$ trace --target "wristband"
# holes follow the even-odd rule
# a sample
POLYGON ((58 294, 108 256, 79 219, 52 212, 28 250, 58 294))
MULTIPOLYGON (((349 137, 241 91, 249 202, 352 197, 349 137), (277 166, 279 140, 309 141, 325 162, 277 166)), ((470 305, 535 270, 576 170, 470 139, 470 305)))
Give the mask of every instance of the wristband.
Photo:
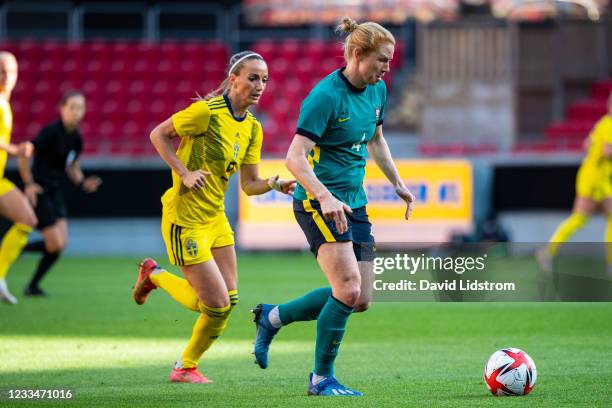
POLYGON ((268 178, 267 183, 269 187, 273 190, 277 191, 282 192, 281 184, 278 175, 268 178))

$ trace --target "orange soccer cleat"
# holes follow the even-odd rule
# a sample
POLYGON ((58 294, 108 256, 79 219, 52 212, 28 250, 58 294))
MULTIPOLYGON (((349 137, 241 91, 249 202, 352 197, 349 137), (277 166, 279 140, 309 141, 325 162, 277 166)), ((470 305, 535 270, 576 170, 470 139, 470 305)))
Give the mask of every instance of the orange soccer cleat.
POLYGON ((189 383, 201 383, 206 384, 213 382, 207 378, 200 373, 197 369, 197 367, 189 368, 178 368, 174 367, 168 379, 172 382, 189 383))
POLYGON ((152 290, 157 289, 157 286, 152 282, 150 278, 151 272, 160 267, 154 260, 150 258, 145 258, 139 265, 139 272, 137 280, 134 287, 133 294, 134 299, 136 303, 140 305, 144 304, 149 294, 152 290))

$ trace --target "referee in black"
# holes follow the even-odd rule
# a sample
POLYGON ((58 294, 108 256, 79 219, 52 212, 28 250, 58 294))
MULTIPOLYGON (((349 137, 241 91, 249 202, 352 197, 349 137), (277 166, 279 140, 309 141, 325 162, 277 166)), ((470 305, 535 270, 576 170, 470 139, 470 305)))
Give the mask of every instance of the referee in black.
POLYGON ((60 102, 60 118, 43 128, 32 142, 34 146, 34 158, 31 168, 28 158, 23 158, 18 161, 20 175, 25 186, 25 194, 33 206, 38 219, 37 229, 42 233, 43 241, 30 242, 23 250, 30 251, 41 251, 43 255, 29 284, 24 290, 26 296, 45 296, 45 292, 39 286, 41 280, 57 260, 67 244, 67 211, 64 197, 60 189, 60 183, 65 174, 70 181, 88 193, 96 192, 102 181, 96 176, 84 177, 78 161, 83 148, 83 142, 78 127, 85 114, 85 97, 79 90, 70 90, 64 94, 60 102))

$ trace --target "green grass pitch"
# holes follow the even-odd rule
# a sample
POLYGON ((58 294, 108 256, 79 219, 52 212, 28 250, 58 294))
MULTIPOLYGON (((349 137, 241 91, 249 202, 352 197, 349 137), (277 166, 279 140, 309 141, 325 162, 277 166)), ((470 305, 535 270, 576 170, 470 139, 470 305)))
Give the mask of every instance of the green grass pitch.
MULTIPOLYGON (((269 369, 263 371, 256 366, 250 353, 254 330, 249 309, 260 301, 275 302, 287 300, 325 283, 312 257, 305 254, 240 254, 240 300, 226 332, 201 361, 202 371, 216 383, 209 385, 173 384, 166 381, 174 361, 180 356, 196 316, 172 301, 162 290, 154 292, 144 306, 136 306, 131 297, 131 288, 136 276, 137 258, 63 258, 42 285, 51 295, 46 299, 21 298, 17 307, 0 306, 0 406, 169 407, 320 407, 352 406, 359 407, 437 406, 452 407, 610 406, 612 399, 612 303, 375 303, 369 312, 352 316, 336 366, 339 380, 366 393, 361 399, 305 397, 308 374, 313 364, 315 322, 297 323, 282 330, 272 346, 269 369), (537 363, 539 380, 533 392, 525 397, 496 398, 490 395, 482 379, 483 364, 496 349, 511 346, 526 350, 537 363), (69 401, 7 400, 7 389, 74 388, 76 397, 69 401)), ((18 295, 34 267, 36 258, 24 255, 7 276, 11 290, 18 295)))

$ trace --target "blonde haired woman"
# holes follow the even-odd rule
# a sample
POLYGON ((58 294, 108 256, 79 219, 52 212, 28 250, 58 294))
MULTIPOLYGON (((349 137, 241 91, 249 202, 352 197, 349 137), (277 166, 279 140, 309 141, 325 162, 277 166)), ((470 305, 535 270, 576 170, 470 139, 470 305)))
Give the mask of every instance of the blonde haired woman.
POLYGON ((319 82, 302 103, 296 133, 287 155, 286 165, 298 181, 294 196, 294 213, 330 286, 317 289, 297 299, 281 305, 260 304, 254 309, 257 331, 254 353, 260 368, 267 368, 269 344, 280 328, 295 321, 317 320, 317 333, 314 369, 310 376, 308 394, 323 396, 360 396, 363 394, 339 383, 334 376, 334 364, 349 317, 353 312, 366 311, 371 300, 371 276, 374 242, 366 209, 367 200, 363 187, 367 150, 393 186, 397 194, 406 204, 405 219, 409 218, 414 198, 400 178, 383 135, 382 129, 386 100, 386 86, 382 80, 393 57, 395 40, 392 34, 377 23, 369 22, 358 24, 346 17, 338 28, 348 34, 344 44, 344 55, 347 66, 333 72, 319 82))
POLYGON ((258 102, 268 81, 268 67, 260 55, 250 51, 245 51, 232 56, 228 65, 226 78, 218 89, 158 125, 150 135, 151 140, 160 155, 172 169, 173 186, 163 195, 162 233, 170 263, 179 266, 186 279, 180 278, 160 268, 154 260, 146 259, 141 263, 133 294, 136 304, 144 304, 150 292, 159 286, 184 307, 200 315, 193 328, 191 339, 170 375, 171 382, 206 383, 211 382, 197 370, 200 357, 224 331, 233 308, 238 301, 236 258, 233 233, 224 211, 224 196, 231 175, 240 170, 241 189, 248 195, 264 194, 272 189, 288 194, 292 193, 295 181, 279 181, 277 176, 266 179, 259 178, 258 167, 263 137, 261 125, 247 109, 258 102), (174 151, 172 138, 181 137, 179 149, 174 151))

